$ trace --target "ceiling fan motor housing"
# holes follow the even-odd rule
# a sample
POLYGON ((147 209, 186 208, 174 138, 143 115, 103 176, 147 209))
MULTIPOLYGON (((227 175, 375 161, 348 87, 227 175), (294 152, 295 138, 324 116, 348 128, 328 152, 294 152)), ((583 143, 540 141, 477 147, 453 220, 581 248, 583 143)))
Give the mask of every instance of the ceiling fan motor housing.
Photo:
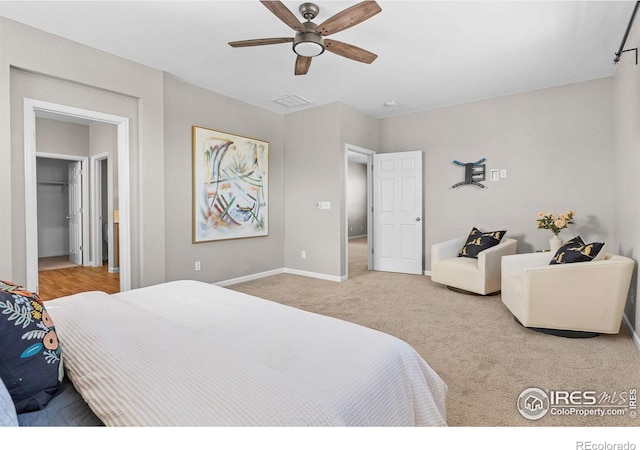
POLYGON ((319 12, 319 8, 316 4, 312 3, 304 3, 299 6, 299 11, 302 16, 307 20, 310 21, 314 19, 318 14, 319 12))
POLYGON ((317 56, 323 53, 325 48, 324 45, 324 41, 322 35, 317 30, 317 25, 309 21, 308 21, 303 24, 304 30, 296 33, 293 43, 293 51, 300 56, 309 57, 317 56))

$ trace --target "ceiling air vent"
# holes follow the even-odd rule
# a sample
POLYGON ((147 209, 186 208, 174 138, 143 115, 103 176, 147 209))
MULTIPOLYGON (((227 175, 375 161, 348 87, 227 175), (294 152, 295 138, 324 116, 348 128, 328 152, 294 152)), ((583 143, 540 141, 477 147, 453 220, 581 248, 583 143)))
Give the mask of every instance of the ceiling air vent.
POLYGON ((308 105, 312 103, 312 102, 299 96, 291 94, 293 95, 288 95, 275 99, 270 100, 282 106, 290 108, 298 107, 308 105))

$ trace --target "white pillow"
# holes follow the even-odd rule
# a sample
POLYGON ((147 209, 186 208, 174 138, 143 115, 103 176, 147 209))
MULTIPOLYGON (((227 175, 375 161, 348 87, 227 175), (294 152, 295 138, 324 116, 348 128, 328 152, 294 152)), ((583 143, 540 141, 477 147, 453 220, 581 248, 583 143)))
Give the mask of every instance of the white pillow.
POLYGON ((0 427, 7 426, 18 426, 18 421, 16 412, 14 404, 11 397, 2 380, 0 378, 0 427))

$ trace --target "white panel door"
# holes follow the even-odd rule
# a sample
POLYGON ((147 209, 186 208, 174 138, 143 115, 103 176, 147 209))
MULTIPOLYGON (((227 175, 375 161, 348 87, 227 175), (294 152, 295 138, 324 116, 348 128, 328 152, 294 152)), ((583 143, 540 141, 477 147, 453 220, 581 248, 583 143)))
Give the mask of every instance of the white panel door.
POLYGON ((82 256, 82 173, 81 169, 82 165, 80 161, 68 164, 69 208, 67 218, 69 222, 69 260, 74 263, 79 265, 83 265, 82 256))
POLYGON ((373 158, 373 270, 416 274, 423 274, 422 178, 422 151, 375 154, 373 158))

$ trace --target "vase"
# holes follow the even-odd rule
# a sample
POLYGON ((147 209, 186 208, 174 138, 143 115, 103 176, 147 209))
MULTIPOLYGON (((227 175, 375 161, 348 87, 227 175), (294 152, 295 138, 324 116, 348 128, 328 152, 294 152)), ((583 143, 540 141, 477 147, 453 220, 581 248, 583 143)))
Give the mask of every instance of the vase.
POLYGON ((550 252, 554 254, 558 251, 563 244, 563 241, 558 237, 559 236, 554 234, 553 238, 551 238, 549 242, 550 248, 550 252))

